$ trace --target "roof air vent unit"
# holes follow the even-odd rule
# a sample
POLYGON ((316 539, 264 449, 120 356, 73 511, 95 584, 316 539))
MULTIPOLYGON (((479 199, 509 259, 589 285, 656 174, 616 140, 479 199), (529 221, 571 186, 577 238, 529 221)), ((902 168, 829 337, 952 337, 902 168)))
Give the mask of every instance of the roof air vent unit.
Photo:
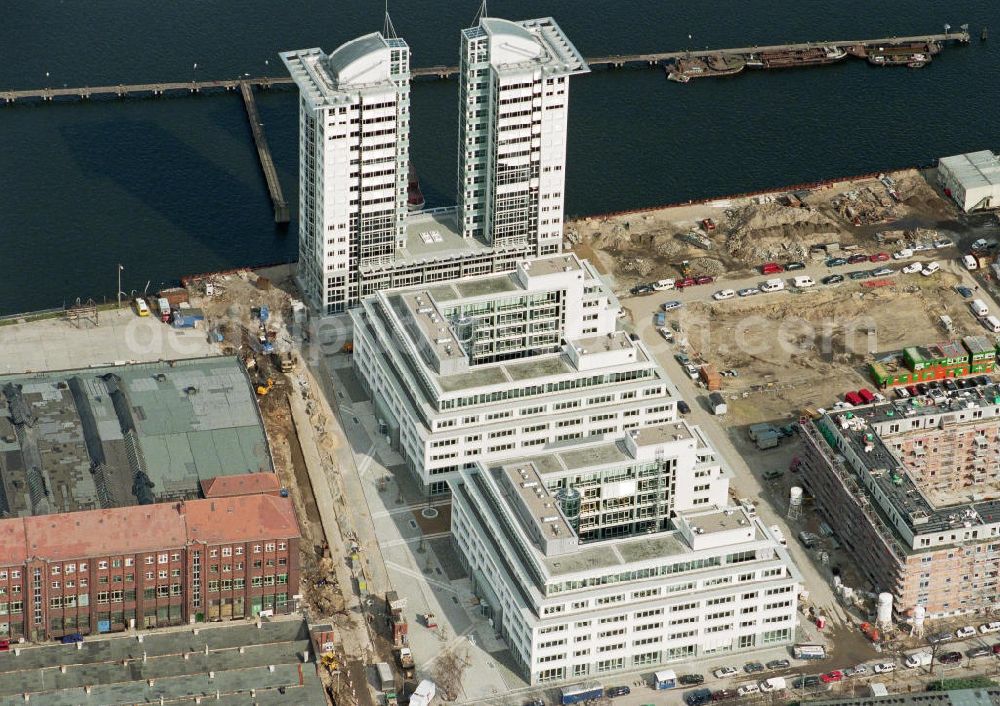
POLYGON ((558 522, 560 518, 558 517, 560 516, 546 516, 542 518, 543 523, 544 522, 558 522))

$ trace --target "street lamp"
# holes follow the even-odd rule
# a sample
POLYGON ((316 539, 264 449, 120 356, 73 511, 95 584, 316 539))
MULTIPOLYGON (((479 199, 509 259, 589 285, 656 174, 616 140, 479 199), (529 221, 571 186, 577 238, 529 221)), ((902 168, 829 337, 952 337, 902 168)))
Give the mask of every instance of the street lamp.
POLYGON ((121 287, 121 274, 124 268, 122 264, 119 263, 118 268, 118 279, 117 296, 117 300, 118 308, 121 309, 121 296, 122 292, 121 287))

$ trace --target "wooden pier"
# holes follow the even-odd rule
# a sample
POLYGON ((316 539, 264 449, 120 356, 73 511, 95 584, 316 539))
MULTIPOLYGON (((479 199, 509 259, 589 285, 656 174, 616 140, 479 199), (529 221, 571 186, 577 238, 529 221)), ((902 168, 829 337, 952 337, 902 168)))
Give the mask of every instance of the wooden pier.
POLYGON ((275 223, 286 224, 290 221, 289 208, 285 200, 259 115, 256 104, 251 83, 247 81, 241 81, 239 85, 262 169, 266 180, 273 206, 275 223))
MULTIPOLYGON (((99 96, 109 96, 121 98, 196 94, 211 90, 236 91, 243 84, 263 89, 281 85, 293 85, 293 79, 286 77, 258 77, 204 81, 168 82, 98 86, 29 89, 23 90, 0 90, 0 100, 7 104, 13 104, 20 100, 35 100, 52 101, 57 98, 87 99, 99 96)), ((632 65, 658 66, 661 62, 682 58, 694 58, 714 56, 748 55, 763 52, 798 50, 827 47, 848 50, 860 46, 886 46, 913 43, 968 43, 970 39, 969 31, 963 31, 915 36, 814 42, 720 49, 688 50, 648 53, 599 56, 585 59, 591 67, 617 68, 632 65)), ((414 78, 426 77, 446 79, 458 75, 458 66, 416 67, 410 70, 414 78)))

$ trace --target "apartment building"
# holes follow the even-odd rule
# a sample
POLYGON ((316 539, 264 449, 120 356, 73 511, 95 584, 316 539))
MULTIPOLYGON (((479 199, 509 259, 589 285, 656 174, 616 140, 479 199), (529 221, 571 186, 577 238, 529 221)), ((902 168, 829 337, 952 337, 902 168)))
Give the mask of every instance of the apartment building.
POLYGON ((375 291, 511 270, 526 257, 561 251, 569 75, 588 71, 582 57, 551 18, 516 22, 484 17, 476 28, 463 32, 460 98, 459 205, 408 214, 410 53, 404 39, 376 32, 347 42, 328 55, 318 48, 282 52, 281 56, 300 92, 299 151, 299 285, 313 310, 323 315, 345 311, 375 291))
POLYGON ((299 150, 299 266, 297 275, 303 292, 313 306, 326 313, 340 311, 358 299, 360 269, 367 266, 391 263, 405 234, 409 156, 409 47, 403 39, 375 32, 347 42, 326 56, 320 48, 284 52, 280 55, 300 91, 299 150))
POLYGON ((841 543, 855 555, 859 570, 870 580, 872 590, 893 593, 897 612, 905 617, 917 604, 924 607, 929 618, 995 608, 1000 602, 997 578, 1000 559, 1000 501, 996 501, 999 478, 997 443, 1000 439, 1000 388, 992 384, 947 392, 939 389, 927 396, 836 411, 799 423, 804 443, 802 476, 841 543))
POLYGON ((458 194, 463 235, 467 238, 483 238, 496 248, 529 246, 537 256, 559 252, 562 232, 567 133, 569 76, 588 72, 587 63, 551 17, 517 22, 483 16, 477 25, 461 32, 459 108, 460 112, 458 194))
POLYGON ((286 612, 293 608, 299 585, 299 532, 290 499, 258 494, 0 520, 0 637, 41 641, 73 633, 92 634, 206 621, 237 619, 270 612, 286 612))
POLYGON ((611 435, 676 418, 677 393, 645 345, 615 328, 620 305, 592 265, 569 253, 521 261, 512 273, 467 278, 453 282, 376 292, 351 313, 354 326, 354 364, 392 443, 429 493, 447 492, 447 481, 480 464, 556 443, 594 436, 611 435))
POLYGON ((677 421, 635 429, 616 439, 578 440, 551 451, 463 470, 453 484, 452 537, 484 609, 508 644, 523 677, 533 684, 653 667, 665 663, 790 643, 794 638, 801 577, 784 549, 758 520, 749 518, 742 509, 728 507, 728 475, 699 429, 677 421))

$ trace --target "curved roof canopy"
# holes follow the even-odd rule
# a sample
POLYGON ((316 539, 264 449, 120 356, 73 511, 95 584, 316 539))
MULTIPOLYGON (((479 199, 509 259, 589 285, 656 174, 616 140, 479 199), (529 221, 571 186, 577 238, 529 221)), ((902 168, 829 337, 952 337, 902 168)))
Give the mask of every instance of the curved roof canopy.
POLYGON ((490 55, 492 63, 499 65, 524 62, 542 57, 544 53, 544 47, 535 35, 518 23, 498 18, 482 18, 481 25, 490 36, 490 55))
POLYGON ((390 78, 390 52, 388 44, 378 31, 347 42, 332 52, 327 59, 327 67, 332 77, 339 83, 369 83, 390 78))

